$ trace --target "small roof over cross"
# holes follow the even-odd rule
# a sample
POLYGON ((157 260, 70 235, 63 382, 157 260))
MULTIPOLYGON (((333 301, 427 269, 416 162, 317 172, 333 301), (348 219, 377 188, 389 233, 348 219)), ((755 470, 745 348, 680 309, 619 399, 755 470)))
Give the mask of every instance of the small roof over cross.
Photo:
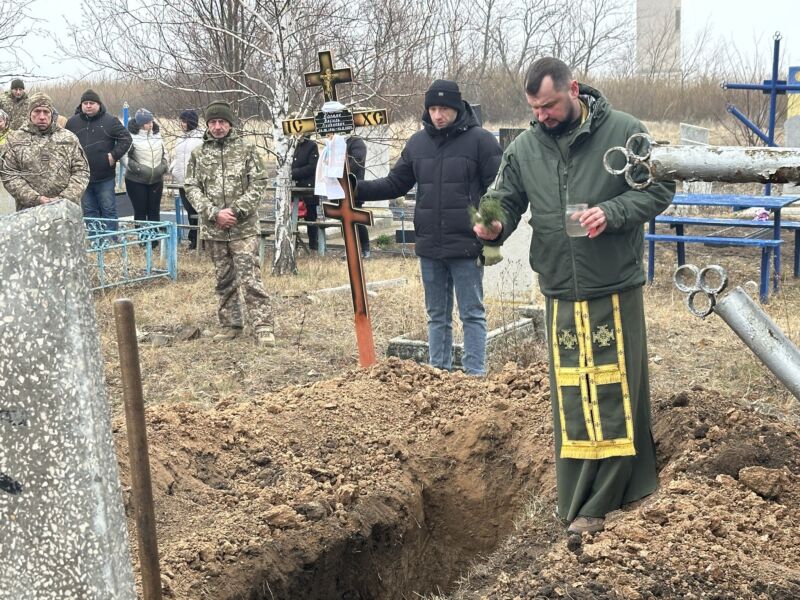
POLYGON ((353 82, 351 68, 333 69, 332 57, 330 51, 322 51, 318 53, 320 66, 320 71, 305 73, 304 75, 306 87, 312 87, 321 86, 325 102, 337 100, 336 85, 340 83, 346 83, 353 82))

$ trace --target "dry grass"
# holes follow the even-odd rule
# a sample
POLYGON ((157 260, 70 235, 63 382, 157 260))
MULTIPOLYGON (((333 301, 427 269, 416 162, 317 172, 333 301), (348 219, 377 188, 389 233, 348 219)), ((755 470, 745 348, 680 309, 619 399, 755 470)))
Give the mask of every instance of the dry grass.
MULTIPOLYGON (((278 348, 272 354, 257 350, 248 339, 241 338, 229 344, 214 344, 206 338, 156 347, 144 342, 140 349, 146 397, 152 402, 190 401, 208 403, 270 391, 292 384, 331 376, 358 364, 350 292, 314 294, 315 290, 349 284, 345 264, 337 253, 330 257, 314 258, 299 257, 297 277, 270 277, 268 265, 264 270, 265 285, 272 295, 278 348)), ((115 405, 119 399, 116 347, 113 320, 113 301, 126 296, 134 302, 139 331, 175 334, 182 326, 193 326, 211 333, 216 329, 216 303, 213 270, 209 259, 181 253, 179 263, 179 280, 175 283, 157 282, 97 292, 97 309, 106 361, 110 393, 115 405)), ((390 338, 410 333, 424 339, 426 319, 417 259, 392 256, 373 259, 365 263, 367 282, 405 277, 407 285, 380 289, 370 295, 370 307, 377 355, 383 357, 390 338)), ((488 307, 490 326, 498 326, 515 318, 511 307, 494 304, 488 307)), ((531 350, 528 344, 514 343, 497 355, 496 360, 523 359, 531 350)), ((457 325, 455 335, 460 340, 460 329, 457 325)))
MULTIPOLYGON (((719 316, 712 315, 702 320, 690 314, 685 304, 685 297, 671 283, 671 273, 675 266, 675 249, 662 245, 658 248, 656 278, 653 285, 646 288, 645 296, 647 311, 649 350, 651 366, 651 386, 654 394, 668 395, 697 385, 718 390, 725 395, 759 403, 773 404, 795 410, 797 402, 785 388, 760 362, 719 316)), ((770 296, 769 303, 761 307, 794 344, 800 344, 800 316, 797 311, 800 301, 800 281, 791 276, 791 265, 788 260, 794 248, 788 245, 784 249, 784 279, 780 290, 770 296)), ((689 262, 702 267, 711 264, 722 264, 729 273, 731 287, 758 279, 758 253, 752 250, 698 247, 687 250, 689 262)))
MULTIPOLYGON (((185 401, 211 403, 223 400, 242 400, 286 385, 326 378, 358 365, 350 293, 314 294, 315 290, 348 284, 345 264, 335 255, 329 258, 298 258, 299 275, 292 277, 271 277, 265 269, 265 283, 273 298, 278 348, 270 353, 259 350, 244 338, 228 344, 214 344, 206 338, 157 347, 144 343, 140 348, 146 395, 151 403, 185 401)), ((672 286, 670 279, 675 260, 674 250, 663 244, 659 249, 655 283, 645 290, 651 364, 651 383, 654 395, 667 396, 695 385, 717 389, 729 396, 789 407, 795 400, 716 315, 702 321, 688 312, 682 295, 672 286)), ((181 254, 178 283, 163 281, 97 293, 97 307, 111 396, 115 403, 120 397, 112 311, 113 300, 125 296, 134 300, 139 330, 172 332, 187 324, 212 332, 216 326, 213 271, 209 259, 181 254)), ((380 289, 370 296, 370 305, 377 355, 384 356, 389 339, 405 333, 424 338, 426 320, 417 259, 392 256, 366 262, 367 282, 405 277, 406 286, 380 289)), ((758 254, 744 249, 691 247, 688 260, 702 266, 713 263, 725 265, 735 286, 758 277, 758 254)), ((800 343, 800 282, 789 275, 764 309, 795 344, 800 343)), ((523 364, 546 358, 543 346, 530 341, 517 347, 511 344, 490 361, 490 370, 498 370, 507 359, 523 364)), ((491 328, 515 319, 513 307, 493 302, 486 304, 491 328)), ((792 243, 787 243, 783 256, 792 257, 792 243)))

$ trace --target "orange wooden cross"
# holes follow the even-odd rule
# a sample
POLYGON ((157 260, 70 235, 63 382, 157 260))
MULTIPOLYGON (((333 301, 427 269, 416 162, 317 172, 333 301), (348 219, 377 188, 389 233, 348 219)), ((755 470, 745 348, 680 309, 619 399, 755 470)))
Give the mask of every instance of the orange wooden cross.
MULTIPOLYGON (((370 366, 376 362, 372 328, 369 313, 360 242, 356 230, 357 225, 373 225, 372 212, 355 207, 349 180, 349 166, 345 155, 345 176, 339 180, 346 197, 338 202, 323 202, 325 217, 341 221, 355 317, 355 328, 361 366, 370 366)), ((289 136, 315 131, 323 133, 351 133, 354 125, 363 126, 383 125, 388 121, 386 109, 352 111, 345 109, 328 113, 319 112, 316 116, 283 120, 283 132, 289 136)), ((336 84, 353 82, 350 68, 334 69, 330 51, 319 52, 320 71, 305 74, 306 87, 322 87, 325 102, 337 99, 336 84)))
POLYGON ((376 363, 373 334, 369 313, 367 293, 361 253, 361 245, 356 228, 358 224, 372 226, 374 222, 372 212, 355 207, 353 200, 353 194, 349 181, 349 167, 347 157, 345 157, 345 176, 338 179, 346 197, 338 202, 323 202, 324 215, 328 218, 341 220, 350 285, 355 318, 355 327, 359 356, 359 362, 362 368, 376 363))

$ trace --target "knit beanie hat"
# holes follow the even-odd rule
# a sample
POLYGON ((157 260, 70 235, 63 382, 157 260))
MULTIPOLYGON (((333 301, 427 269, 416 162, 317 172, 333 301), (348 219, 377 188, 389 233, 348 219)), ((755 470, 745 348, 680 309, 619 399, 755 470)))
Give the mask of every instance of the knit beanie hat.
POLYGON ((95 102, 99 104, 101 103, 100 95, 99 97, 98 93, 91 89, 87 89, 82 95, 80 101, 82 103, 86 101, 95 102))
POLYGON ((10 89, 24 89, 25 87, 24 82, 20 79, 13 79, 11 82, 10 89))
POLYGON ((199 119, 198 113, 194 110, 188 109, 181 112, 179 116, 179 119, 187 124, 189 131, 196 129, 198 127, 199 119))
POLYGON ((136 122, 140 127, 144 125, 153 121, 154 119, 152 112, 144 108, 141 108, 136 111, 134 118, 136 122))
POLYGON ((54 112, 54 107, 52 99, 46 94, 41 92, 37 92, 30 97, 28 105, 28 109, 29 115, 36 107, 44 107, 48 108, 52 112, 54 112))
POLYGON ((206 123, 213 119, 223 119, 227 121, 233 126, 235 119, 231 106, 228 102, 217 100, 219 101, 214 101, 208 105, 205 111, 205 119, 206 123))
POLYGON ((459 88, 456 82, 442 79, 437 79, 431 85, 425 94, 425 110, 427 110, 432 106, 443 106, 452 108, 460 112, 464 107, 459 88))

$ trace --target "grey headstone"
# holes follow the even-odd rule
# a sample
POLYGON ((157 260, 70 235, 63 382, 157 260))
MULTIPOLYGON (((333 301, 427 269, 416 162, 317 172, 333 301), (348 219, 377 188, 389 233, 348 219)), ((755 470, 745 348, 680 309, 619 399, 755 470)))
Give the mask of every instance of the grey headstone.
MULTIPOLYGON (((365 180, 371 180, 381 178, 389 174, 389 128, 385 125, 378 125, 380 126, 358 128, 357 132, 365 141, 367 148, 367 156, 365 172, 365 180)), ((389 207, 389 200, 370 202, 366 208, 389 207)))
MULTIPOLYGON (((685 123, 680 123, 680 145, 696 145, 709 146, 710 129, 685 123)), ((708 194, 713 192, 713 182, 683 182, 683 192, 691 194, 708 194)))
MULTIPOLYGON (((529 258, 531 239, 531 230, 528 224, 531 215, 528 209, 521 219, 518 227, 502 247, 503 261, 484 270, 484 294, 487 298, 519 304, 536 304, 535 290, 537 286, 536 276, 530 266, 529 258)), ((516 137, 526 130, 521 128, 499 128, 499 142, 504 152, 516 137)))
POLYGON ((1 182, 0 185, 0 216, 11 214, 16 211, 16 205, 14 200, 9 193, 5 189, 1 182))
POLYGON ((9 600, 135 600, 135 594, 125 518, 106 396, 97 324, 87 274, 84 227, 80 208, 71 202, 63 201, 0 218, 0 441, 0 599, 9 600))
POLYGON ((484 123, 482 111, 482 108, 480 104, 471 104, 471 108, 472 107, 479 126, 483 126, 484 123))
POLYGON ((499 143, 504 152, 508 148, 509 144, 520 134, 526 130, 519 128, 499 128, 499 143))
POLYGON ((536 274, 531 269, 529 260, 532 232, 528 223, 531 216, 529 209, 521 219, 517 228, 505 242, 501 250, 503 257, 503 261, 484 269, 484 294, 486 298, 521 304, 536 304, 535 290, 537 286, 536 274))

